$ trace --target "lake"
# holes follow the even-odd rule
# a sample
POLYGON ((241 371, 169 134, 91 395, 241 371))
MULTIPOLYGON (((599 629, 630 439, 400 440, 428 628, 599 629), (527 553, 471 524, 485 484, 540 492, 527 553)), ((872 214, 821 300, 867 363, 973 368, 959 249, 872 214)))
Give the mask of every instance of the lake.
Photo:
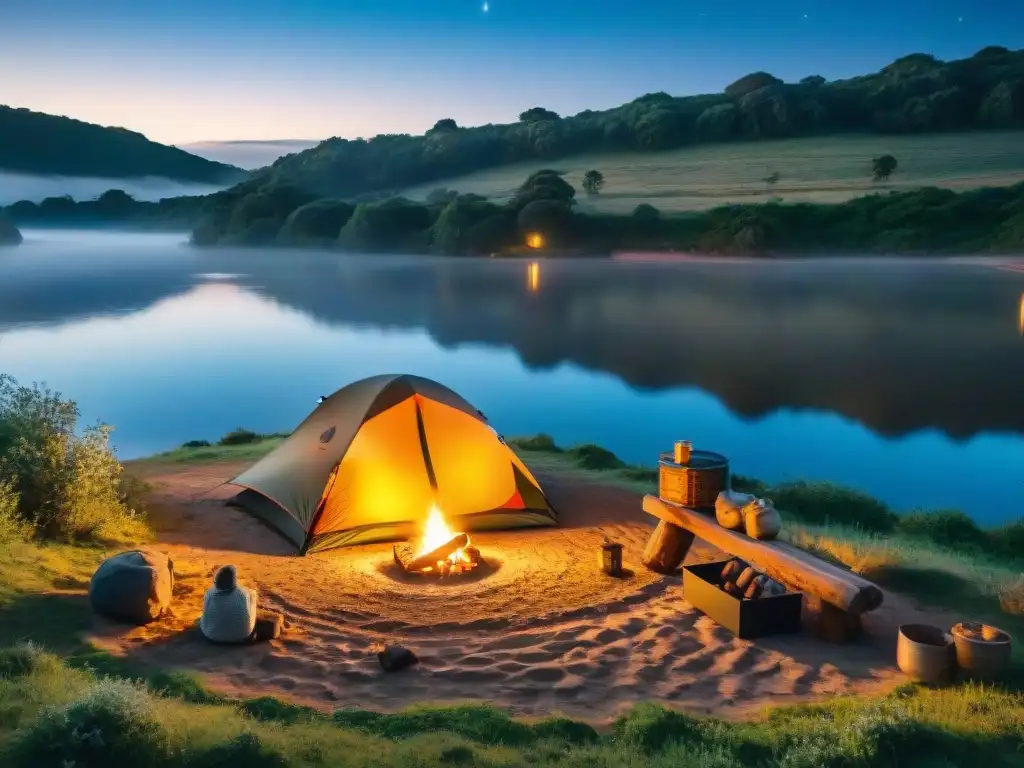
POLYGON ((409 372, 437 379, 465 396, 506 436, 547 432, 562 444, 595 441, 629 461, 650 464, 678 438, 729 455, 733 471, 767 480, 826 479, 860 488, 900 508, 960 507, 987 524, 1024 515, 1024 272, 997 268, 991 260, 850 260, 641 263, 608 260, 514 261, 342 255, 288 250, 191 250, 180 235, 29 231, 23 247, 0 252, 0 369, 25 383, 40 381, 78 401, 85 424, 99 420, 116 425, 114 440, 122 459, 152 454, 194 439, 214 439, 239 425, 262 432, 291 431, 323 396, 356 379, 383 372, 409 372))

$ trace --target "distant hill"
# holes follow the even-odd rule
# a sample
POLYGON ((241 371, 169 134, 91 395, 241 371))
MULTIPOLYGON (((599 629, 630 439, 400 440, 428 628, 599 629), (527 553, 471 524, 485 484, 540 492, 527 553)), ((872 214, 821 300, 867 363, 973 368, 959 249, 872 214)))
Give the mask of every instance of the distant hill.
POLYGON ((258 169, 269 165, 285 155, 305 150, 317 145, 320 141, 296 139, 270 140, 205 141, 179 145, 179 148, 206 159, 227 163, 246 169, 258 169))
POLYGON ((814 74, 796 83, 785 83, 768 73, 756 72, 737 80, 719 94, 675 97, 663 92, 644 95, 622 106, 604 111, 587 111, 565 118, 539 106, 525 110, 516 124, 461 128, 451 118, 441 119, 424 135, 381 135, 368 140, 329 139, 308 150, 283 157, 257 175, 257 179, 288 182, 318 196, 351 197, 370 192, 390 192, 508 164, 529 161, 548 162, 573 155, 633 151, 650 152, 703 144, 850 133, 905 134, 971 130, 1024 128, 1024 51, 992 46, 966 59, 945 62, 922 52, 903 57, 873 74, 832 82, 814 74))
POLYGON ((229 184, 243 179, 248 175, 242 169, 196 156, 177 148, 152 142, 140 133, 117 127, 105 127, 69 118, 0 105, 0 169, 26 174, 113 178, 159 177, 178 181, 214 184, 229 184))

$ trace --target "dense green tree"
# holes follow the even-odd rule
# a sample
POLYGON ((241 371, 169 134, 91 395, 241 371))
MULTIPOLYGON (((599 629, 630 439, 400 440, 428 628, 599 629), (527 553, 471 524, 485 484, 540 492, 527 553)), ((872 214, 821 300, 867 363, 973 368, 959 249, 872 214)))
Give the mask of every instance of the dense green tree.
POLYGON ((517 227, 523 243, 529 234, 540 234, 545 245, 556 247, 563 247, 571 243, 574 233, 574 218, 571 208, 562 201, 547 199, 539 199, 529 203, 518 212, 517 219, 517 227))
POLYGON ((0 215, 0 247, 19 245, 23 239, 21 232, 16 228, 12 222, 0 215))
POLYGON ((312 202, 295 209, 286 219, 277 236, 279 243, 290 245, 328 245, 336 242, 342 229, 354 212, 356 206, 348 202, 329 199, 325 199, 312 202))
POLYGON ((725 95, 735 98, 739 98, 753 92, 769 86, 778 85, 782 85, 782 81, 776 77, 766 72, 759 71, 747 75, 726 86, 725 91, 725 95))
POLYGON ((458 129, 458 126, 455 120, 451 118, 445 118, 437 121, 429 131, 435 133, 439 132, 454 131, 458 129))
POLYGON ((575 196, 575 190, 572 185, 565 181, 561 172, 548 169, 542 169, 530 175, 516 192, 511 201, 512 207, 519 209, 536 200, 553 200, 568 206, 573 204, 575 196))
POLYGON ((382 202, 358 204, 339 235, 339 242, 343 247, 371 252, 391 251, 402 252, 410 250, 416 242, 423 243, 424 251, 429 244, 429 229, 432 224, 431 214, 427 207, 404 198, 396 197, 382 202))
POLYGON ((872 176, 875 181, 883 181, 888 180, 898 167, 898 160, 890 154, 886 154, 872 159, 872 176))
POLYGON ((647 221, 655 220, 660 217, 660 211, 652 205, 645 203, 641 203, 634 208, 632 215, 635 219, 647 221))
POLYGON ((556 121, 560 120, 560 116, 556 113, 545 108, 539 107, 534 107, 519 114, 519 118, 520 122, 529 124, 532 123, 550 121, 556 121))
POLYGON ((595 195, 599 194, 604 185, 605 181, 603 174, 595 169, 587 171, 584 175, 582 184, 585 192, 590 195, 595 195))

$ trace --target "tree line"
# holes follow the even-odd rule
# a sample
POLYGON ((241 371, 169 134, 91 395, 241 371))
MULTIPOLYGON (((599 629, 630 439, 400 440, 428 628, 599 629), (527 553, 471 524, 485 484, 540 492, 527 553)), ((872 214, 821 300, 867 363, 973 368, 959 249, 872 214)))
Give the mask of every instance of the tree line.
POLYGON ((322 197, 349 197, 371 191, 386 192, 505 164, 539 159, 552 160, 577 154, 623 151, 660 151, 701 143, 742 141, 855 132, 907 133, 1024 127, 1024 52, 992 46, 966 59, 945 62, 923 53, 903 57, 874 74, 831 82, 814 75, 788 84, 766 72, 754 72, 727 86, 722 94, 675 97, 663 92, 647 94, 619 107, 603 111, 588 110, 567 118, 540 106, 523 111, 515 124, 462 128, 451 118, 440 119, 424 135, 384 134, 368 140, 332 138, 311 149, 282 158, 257 174, 262 182, 284 180, 322 197))

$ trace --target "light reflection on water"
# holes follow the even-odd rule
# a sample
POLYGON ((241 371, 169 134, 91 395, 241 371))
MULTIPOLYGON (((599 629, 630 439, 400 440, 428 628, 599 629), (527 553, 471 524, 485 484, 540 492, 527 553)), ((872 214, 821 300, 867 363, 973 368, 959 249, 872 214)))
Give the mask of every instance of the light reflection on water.
POLYGON ((550 432, 559 442, 593 441, 611 448, 628 461, 650 463, 677 438, 728 454, 735 471, 768 479, 829 479, 858 486, 899 506, 959 506, 990 522, 1020 515, 1024 486, 1024 276, 969 262, 843 262, 639 264, 600 260, 524 261, 353 257, 285 251, 195 250, 181 247, 180 237, 105 234, 100 237, 43 234, 0 260, 0 369, 24 381, 43 380, 79 401, 86 423, 101 418, 118 426, 115 439, 124 458, 147 454, 198 438, 213 439, 239 425, 267 432, 291 430, 319 397, 356 378, 393 370, 440 379, 481 408, 504 435, 550 432))

